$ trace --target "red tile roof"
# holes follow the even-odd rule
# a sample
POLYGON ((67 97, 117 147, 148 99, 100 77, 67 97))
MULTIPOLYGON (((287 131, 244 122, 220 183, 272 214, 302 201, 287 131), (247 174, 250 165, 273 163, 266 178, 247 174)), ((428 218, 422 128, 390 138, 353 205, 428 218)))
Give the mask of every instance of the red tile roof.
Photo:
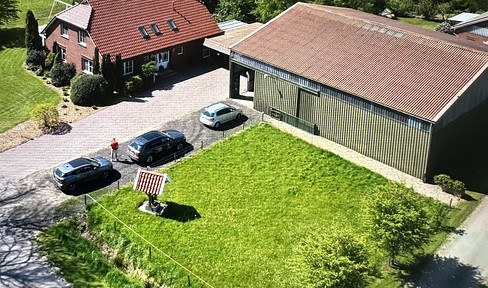
POLYGON ((351 9, 310 4, 298 3, 231 48, 237 52, 327 85, 424 119, 435 122, 471 81, 477 77, 488 65, 488 53, 480 51, 488 47, 449 35, 417 27, 397 21, 351 9))
POLYGON ((196 0, 108 0, 88 0, 93 9, 92 17, 89 30, 92 38, 102 54, 109 53, 113 55, 120 53, 124 59, 198 39, 214 35, 222 32, 204 5, 196 0), (145 40, 138 30, 139 25, 144 27, 151 38, 145 40), (162 33, 161 37, 155 35, 150 26, 154 22, 162 33), (167 23, 171 18, 179 29, 173 32, 167 23))

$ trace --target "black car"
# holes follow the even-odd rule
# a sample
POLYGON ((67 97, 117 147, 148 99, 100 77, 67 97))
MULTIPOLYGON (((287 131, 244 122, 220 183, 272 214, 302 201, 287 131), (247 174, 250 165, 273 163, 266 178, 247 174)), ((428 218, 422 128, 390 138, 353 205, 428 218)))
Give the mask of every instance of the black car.
POLYGON ((166 131, 151 131, 143 134, 132 140, 128 145, 127 154, 133 161, 140 162, 150 163, 154 161, 156 157, 173 150, 179 150, 183 149, 186 139, 182 133, 174 130, 168 130, 166 131))
POLYGON ((101 157, 95 157, 93 158, 78 158, 63 164, 53 171, 53 180, 60 189, 64 191, 75 191, 79 184, 92 180, 98 179, 100 178, 107 179, 113 169, 112 163, 108 160, 101 157))

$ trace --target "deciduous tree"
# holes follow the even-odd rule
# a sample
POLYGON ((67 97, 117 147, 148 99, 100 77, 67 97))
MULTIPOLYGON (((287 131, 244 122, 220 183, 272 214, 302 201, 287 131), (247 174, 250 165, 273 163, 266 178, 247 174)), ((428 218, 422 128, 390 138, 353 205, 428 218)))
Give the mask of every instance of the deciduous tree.
POLYGON ((299 287, 323 287, 332 288, 347 287, 356 288, 365 287, 368 281, 375 271, 374 266, 370 265, 369 256, 365 247, 361 240, 350 232, 340 232, 332 229, 327 231, 327 234, 311 235, 306 238, 296 250, 296 258, 292 265, 298 278, 299 287))
POLYGON ((417 248, 421 248, 423 244, 427 242, 432 232, 432 229, 429 223, 425 206, 418 195, 412 189, 396 183, 390 183, 384 186, 381 186, 372 191, 372 196, 368 206, 367 223, 370 227, 373 237, 389 254, 391 260, 394 264, 396 257, 405 252, 412 252, 417 248))

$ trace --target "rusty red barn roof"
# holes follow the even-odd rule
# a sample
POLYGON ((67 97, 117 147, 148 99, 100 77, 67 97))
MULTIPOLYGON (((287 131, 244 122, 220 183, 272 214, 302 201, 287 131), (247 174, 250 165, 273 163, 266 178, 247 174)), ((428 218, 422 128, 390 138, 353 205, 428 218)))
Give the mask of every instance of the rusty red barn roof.
POLYGON ((200 1, 194 0, 106 0, 89 0, 92 10, 92 16, 89 29, 92 38, 102 54, 109 54, 114 55, 120 53, 124 59, 147 53, 220 33, 220 29, 204 5, 200 1), (149 39, 144 39, 138 30, 138 26, 143 26, 149 35, 149 39), (156 24, 163 35, 157 36, 151 29, 150 24, 156 24), (173 31, 168 24, 167 20, 173 20, 177 27, 178 31, 173 31))
POLYGON ((347 8, 332 7, 312 4, 297 3, 246 38, 232 47, 234 51, 335 88, 430 121, 436 121, 445 110, 473 79, 486 69, 488 62, 487 47, 449 35, 425 29, 382 17, 347 8))

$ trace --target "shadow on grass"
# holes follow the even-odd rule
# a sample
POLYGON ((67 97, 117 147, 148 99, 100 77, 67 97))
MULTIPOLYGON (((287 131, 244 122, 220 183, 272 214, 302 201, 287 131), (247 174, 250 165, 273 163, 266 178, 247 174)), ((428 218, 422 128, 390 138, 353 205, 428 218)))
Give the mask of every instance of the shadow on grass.
POLYGON ((15 27, 14 28, 10 28, 0 29, 0 51, 4 48, 24 48, 25 46, 25 28, 15 27))
MULTIPOLYGON (((454 258, 434 256, 425 256, 419 260, 423 263, 429 263, 425 270, 414 279, 409 287, 419 287, 426 288, 443 287, 447 288, 451 287, 462 288, 481 287, 485 288, 488 287, 484 284, 484 280, 478 268, 461 263, 458 258, 454 258)), ((413 273, 420 267, 416 264, 406 267, 401 267, 413 273)))
POLYGON ((166 203, 167 206, 161 216, 165 218, 175 220, 181 222, 186 222, 201 218, 201 216, 193 206, 184 205, 168 201, 166 203))

